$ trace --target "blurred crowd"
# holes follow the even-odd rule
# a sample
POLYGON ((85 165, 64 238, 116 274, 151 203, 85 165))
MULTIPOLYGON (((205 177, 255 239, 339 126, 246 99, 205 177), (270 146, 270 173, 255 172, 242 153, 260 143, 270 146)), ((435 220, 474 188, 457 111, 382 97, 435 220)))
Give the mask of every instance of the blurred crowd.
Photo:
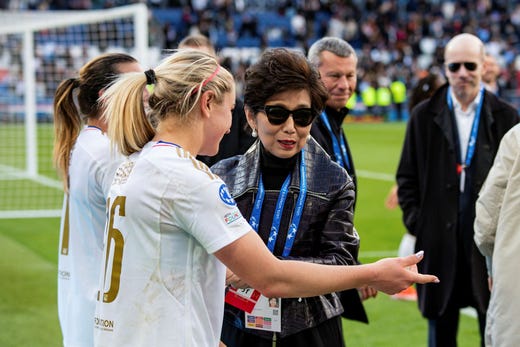
MULTIPOLYGON (((293 47, 306 52, 309 46, 320 37, 327 36, 342 37, 356 49, 359 57, 358 92, 359 97, 368 88, 389 87, 393 81, 403 81, 408 89, 429 71, 440 71, 442 67, 442 51, 448 39, 457 33, 468 32, 475 34, 484 42, 488 53, 495 57, 500 67, 498 81, 503 98, 520 107, 520 59, 518 54, 520 47, 520 5, 515 2, 482 0, 473 1, 405 0, 339 1, 301 0, 285 1, 263 0, 147 0, 150 11, 151 43, 164 49, 175 48, 180 40, 187 35, 197 32, 210 37, 225 63, 233 71, 239 82, 245 68, 257 58, 262 48, 279 46, 293 47)), ((144 1, 118 0, 18 0, 0 1, 0 8, 15 10, 81 10, 106 8, 144 1)))

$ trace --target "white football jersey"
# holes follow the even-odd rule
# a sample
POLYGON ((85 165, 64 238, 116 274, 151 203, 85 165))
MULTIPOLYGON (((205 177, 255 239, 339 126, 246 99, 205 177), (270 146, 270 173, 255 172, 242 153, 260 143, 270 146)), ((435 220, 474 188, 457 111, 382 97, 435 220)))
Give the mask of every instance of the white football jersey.
POLYGON ((210 172, 208 167, 174 144, 158 142, 139 155, 135 162, 124 162, 117 170, 110 190, 103 271, 95 317, 95 346, 195 346, 218 346, 223 316, 225 280, 225 266, 212 254, 246 234, 251 228, 240 212, 222 180, 210 172))
POLYGON ((122 158, 111 153, 109 140, 98 127, 87 126, 80 133, 72 150, 69 168, 69 195, 65 194, 61 221, 58 266, 58 313, 65 347, 93 346, 93 317, 95 310, 106 216, 106 197, 113 175, 122 158))

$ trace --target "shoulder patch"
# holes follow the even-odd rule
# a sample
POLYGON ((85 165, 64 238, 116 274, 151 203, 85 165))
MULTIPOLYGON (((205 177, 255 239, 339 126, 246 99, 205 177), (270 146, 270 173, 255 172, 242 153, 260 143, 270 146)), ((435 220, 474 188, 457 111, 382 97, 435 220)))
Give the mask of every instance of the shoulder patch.
POLYGON ((230 194, 225 184, 222 184, 219 188, 219 196, 222 201, 226 204, 230 206, 232 206, 236 205, 236 203, 230 194))

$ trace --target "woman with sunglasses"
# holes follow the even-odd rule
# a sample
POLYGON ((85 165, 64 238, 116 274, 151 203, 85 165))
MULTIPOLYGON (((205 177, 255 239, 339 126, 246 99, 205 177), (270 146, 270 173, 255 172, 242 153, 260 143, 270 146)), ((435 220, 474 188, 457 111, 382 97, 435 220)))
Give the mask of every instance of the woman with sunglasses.
MULTIPOLYGON (((321 264, 354 265, 359 247, 359 238, 353 226, 354 185, 346 171, 334 163, 326 153, 310 135, 311 123, 324 107, 328 95, 316 71, 301 54, 280 48, 266 51, 257 63, 246 71, 244 101, 247 120, 255 137, 259 139, 243 156, 237 156, 220 162, 212 167, 212 171, 220 176, 226 183, 240 210, 274 255, 281 259, 292 259, 321 264)), ((278 346, 344 346, 340 319, 343 308, 336 293, 305 298, 282 299, 280 329, 275 329, 274 325, 252 326, 253 315, 245 316, 244 311, 230 304, 226 304, 222 340, 228 347, 243 346, 271 346, 274 340, 278 346)), ((228 271, 227 285, 235 286, 248 286, 228 271)), ((261 306, 265 299, 256 304, 261 306)))

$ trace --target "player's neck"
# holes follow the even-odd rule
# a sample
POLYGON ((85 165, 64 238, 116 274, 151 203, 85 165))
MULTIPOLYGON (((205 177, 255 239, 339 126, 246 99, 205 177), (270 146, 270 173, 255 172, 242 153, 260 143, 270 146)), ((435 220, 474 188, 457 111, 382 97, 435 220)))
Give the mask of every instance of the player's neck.
POLYGON ((156 141, 163 141, 175 143, 195 156, 197 155, 202 143, 201 140, 202 136, 199 136, 197 129, 185 124, 180 124, 177 122, 166 120, 161 122, 157 125, 156 132, 154 139, 156 141))
POLYGON ((106 133, 107 129, 107 127, 106 123, 98 118, 95 118, 91 117, 87 119, 87 125, 89 126, 93 126, 99 128, 104 133, 106 133))

